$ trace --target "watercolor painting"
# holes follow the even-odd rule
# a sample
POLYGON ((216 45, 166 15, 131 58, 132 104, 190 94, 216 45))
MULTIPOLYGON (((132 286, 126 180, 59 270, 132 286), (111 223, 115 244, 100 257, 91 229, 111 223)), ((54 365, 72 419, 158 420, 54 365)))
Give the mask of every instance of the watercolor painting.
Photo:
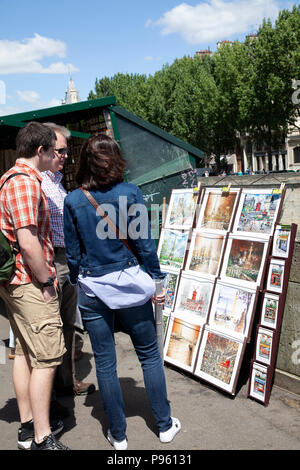
POLYGON ((195 210, 198 198, 198 194, 196 194, 192 189, 180 189, 176 190, 172 190, 170 201, 167 213, 165 224, 165 228, 187 229, 191 227, 193 222, 195 210))
POLYGON ((267 281, 267 290, 268 290, 280 293, 283 291, 284 274, 285 268, 285 261, 273 258, 272 257, 270 264, 267 281))
POLYGON ((270 365, 271 361, 272 346, 273 340, 273 331, 260 327, 259 326, 258 331, 256 345, 256 360, 257 360, 266 364, 270 365))
POLYGON ((233 394, 235 390, 235 385, 242 355, 244 343, 245 342, 209 329, 205 326, 205 330, 201 345, 198 359, 195 371, 195 374, 233 394))
POLYGON ((271 190, 243 190, 234 228, 234 231, 241 232, 248 232, 265 235, 271 235, 276 221, 282 194, 275 193, 271 190))
POLYGON ((192 371, 200 338, 200 334, 202 330, 201 326, 190 323, 182 319, 175 317, 171 317, 169 322, 164 351, 165 351, 164 357, 165 361, 170 362, 183 368, 186 370, 192 371))
POLYGON ((205 322, 207 317, 214 283, 211 281, 190 276, 184 273, 181 276, 175 308, 176 313, 180 313, 187 317, 190 314, 197 316, 200 322, 205 322))
POLYGON ((202 207, 197 225, 197 230, 203 229, 208 230, 226 231, 230 230, 233 213, 238 196, 238 190, 223 194, 221 189, 217 190, 210 190, 206 189, 205 195, 202 203, 202 207))
POLYGON ((273 257, 274 256, 285 258, 288 258, 289 252, 290 239, 291 235, 291 231, 290 230, 281 228, 281 226, 277 226, 275 230, 273 242, 272 253, 273 257))
POLYGON ((254 362, 251 373, 250 384, 250 388, 249 395, 254 398, 260 401, 265 402, 266 391, 267 383, 267 372, 268 370, 266 366, 261 365, 254 362))
POLYGON ((163 267, 170 266, 168 267, 173 267, 179 270, 183 264, 186 248, 188 240, 188 231, 183 232, 174 230, 170 230, 162 229, 161 234, 158 250, 158 255, 160 263, 163 267))
POLYGON ((263 302, 261 315, 261 319, 260 323, 264 326, 266 326, 275 329, 277 324, 278 313, 279 301, 279 297, 278 295, 274 295, 267 293, 265 293, 263 302))
POLYGON ((213 302, 209 319, 209 324, 212 328, 225 331, 229 334, 248 337, 253 318, 255 301, 257 295, 257 291, 233 286, 222 283, 218 281, 216 285, 213 302))
POLYGON ((174 272, 169 271, 169 272, 166 271, 162 269, 162 273, 163 272, 167 274, 166 289, 165 299, 164 310, 168 311, 169 312, 173 309, 175 301, 176 292, 179 278, 179 273, 174 271, 174 272))
POLYGON ((223 235, 205 233, 193 231, 191 246, 185 269, 188 271, 201 274, 206 274, 212 276, 216 276, 219 271, 220 260, 224 244, 225 236, 223 235))
POLYGON ((267 241, 238 237, 231 237, 229 240, 225 256, 223 270, 223 275, 229 278, 255 285, 260 283, 262 272, 264 267, 267 245, 267 241))

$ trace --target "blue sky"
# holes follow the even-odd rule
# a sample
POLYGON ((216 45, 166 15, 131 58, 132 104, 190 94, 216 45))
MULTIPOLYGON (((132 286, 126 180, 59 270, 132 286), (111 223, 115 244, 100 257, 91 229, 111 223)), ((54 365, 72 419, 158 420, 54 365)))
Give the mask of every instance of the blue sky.
POLYGON ((182 1, 168 0, 84 0, 51 0, 51 2, 32 0, 0 0, 0 115, 4 115, 58 105, 64 97, 70 73, 74 80, 82 100, 86 100, 90 90, 94 88, 95 79, 113 75, 118 72, 125 73, 153 74, 164 65, 186 55, 193 56, 197 50, 210 48, 214 52, 218 40, 244 40, 245 35, 255 32, 264 17, 276 18, 280 9, 289 8, 296 2, 273 0, 189 0, 182 1))

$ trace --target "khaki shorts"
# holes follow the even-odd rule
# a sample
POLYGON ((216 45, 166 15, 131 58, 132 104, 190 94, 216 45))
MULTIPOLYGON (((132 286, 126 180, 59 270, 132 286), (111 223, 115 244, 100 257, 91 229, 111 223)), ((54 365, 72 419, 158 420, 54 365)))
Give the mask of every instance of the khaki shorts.
POLYGON ((45 302, 41 288, 37 284, 32 283, 21 285, 10 285, 5 287, 0 284, 0 295, 6 303, 10 324, 15 337, 15 355, 29 355, 32 368, 44 368, 56 366, 62 363, 63 356, 66 351, 64 341, 62 326, 62 321, 60 317, 58 295, 56 294, 49 302, 45 302))

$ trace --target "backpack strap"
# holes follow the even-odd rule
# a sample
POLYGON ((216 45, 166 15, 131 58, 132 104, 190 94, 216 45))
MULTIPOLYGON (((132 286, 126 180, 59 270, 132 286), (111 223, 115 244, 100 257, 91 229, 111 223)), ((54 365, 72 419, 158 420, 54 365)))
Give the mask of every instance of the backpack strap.
MULTIPOLYGON (((4 182, 2 184, 0 188, 0 192, 1 191, 4 185, 7 181, 13 177, 18 175, 22 175, 30 177, 29 175, 23 172, 17 172, 8 176, 4 182)), ((20 250, 19 244, 17 240, 16 242, 12 243, 12 247, 14 254, 17 254, 20 250)))
POLYGON ((1 186, 0 188, 0 192, 1 191, 5 183, 10 179, 15 176, 20 175, 28 176, 29 178, 29 175, 25 173, 21 172, 18 172, 14 173, 8 176, 1 186))

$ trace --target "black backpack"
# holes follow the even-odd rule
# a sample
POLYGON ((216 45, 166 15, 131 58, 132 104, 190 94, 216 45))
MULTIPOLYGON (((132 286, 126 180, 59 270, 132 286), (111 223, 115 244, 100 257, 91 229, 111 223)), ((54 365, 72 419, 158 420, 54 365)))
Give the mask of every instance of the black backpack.
MULTIPOLYGON (((19 250, 19 246, 17 242, 12 245, 11 247, 10 243, 2 232, 0 230, 0 282, 7 281, 11 276, 14 267, 16 254, 19 250)), ((0 187, 0 191, 1 191, 5 183, 11 178, 18 175, 24 175, 29 177, 29 175, 25 173, 13 173, 8 177, 0 187)))

